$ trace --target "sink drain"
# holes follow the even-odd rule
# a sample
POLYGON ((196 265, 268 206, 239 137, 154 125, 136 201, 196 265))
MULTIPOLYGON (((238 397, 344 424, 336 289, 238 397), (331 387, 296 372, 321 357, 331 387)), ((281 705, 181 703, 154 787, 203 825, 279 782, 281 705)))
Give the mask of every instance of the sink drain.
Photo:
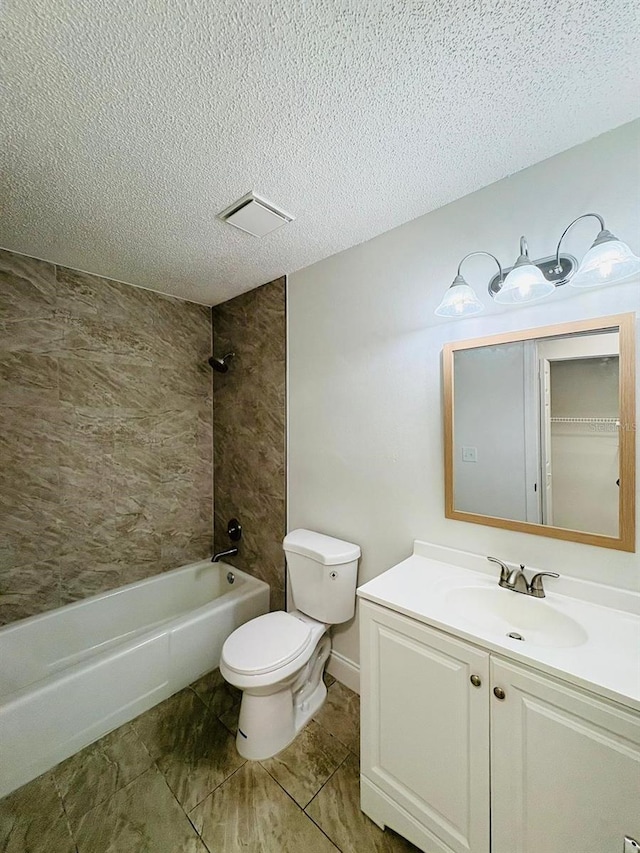
POLYGON ((524 636, 519 633, 514 631, 515 632, 509 632, 507 635, 508 637, 516 640, 523 641, 525 640, 524 636))

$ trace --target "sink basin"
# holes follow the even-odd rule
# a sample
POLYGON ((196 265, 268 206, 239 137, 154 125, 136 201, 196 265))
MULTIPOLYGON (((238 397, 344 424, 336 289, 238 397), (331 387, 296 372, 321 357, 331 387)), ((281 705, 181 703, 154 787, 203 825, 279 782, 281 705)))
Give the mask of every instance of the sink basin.
POLYGON ((464 587, 450 590, 445 594, 445 604, 450 611, 477 628, 505 635, 515 633, 521 637, 512 638, 516 647, 522 641, 527 644, 559 648, 564 648, 582 645, 587 639, 587 633, 580 624, 545 601, 500 588, 464 587))

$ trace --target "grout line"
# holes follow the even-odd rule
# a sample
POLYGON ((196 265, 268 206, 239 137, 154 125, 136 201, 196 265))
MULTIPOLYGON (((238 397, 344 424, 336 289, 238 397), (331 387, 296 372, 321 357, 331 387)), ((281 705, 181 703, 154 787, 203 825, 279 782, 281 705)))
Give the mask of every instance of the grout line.
POLYGON ((71 822, 66 807, 64 799, 61 793, 59 785, 54 773, 52 773, 51 778, 58 797, 62 813, 64 817, 71 840, 76 852, 79 853, 78 843, 77 845, 76 835, 71 825, 71 822))
POLYGON ((328 834, 320 824, 310 815, 303 809, 303 814, 319 829, 336 849, 342 853, 342 848, 338 847, 336 843, 328 834))
POLYGON ((327 779, 313 797, 307 804, 304 809, 306 814, 306 810, 322 791, 326 785, 327 785, 349 758, 351 754, 347 754, 340 764, 337 766, 333 772, 327 779))
MULTIPOLYGON (((210 711, 210 706, 206 702, 197 692, 192 685, 188 685, 186 689, 190 690, 197 698, 202 704, 207 711, 210 711)), ((178 694, 173 694, 176 695, 178 694)))
MULTIPOLYGON (((238 767, 210 791, 187 812, 183 805, 181 807, 193 825, 188 813, 199 806, 206 800, 222 787, 248 763, 246 759, 245 759, 242 764, 238 767)), ((201 837, 199 831, 194 827, 199 837, 201 837)))
POLYGON ((359 760, 359 754, 354 751, 348 744, 328 728, 323 725, 320 721, 313 717, 312 719, 321 727, 324 732, 332 737, 353 755, 359 760))
POLYGON ((336 843, 327 833, 323 828, 306 810, 322 791, 326 785, 327 785, 349 758, 349 753, 326 781, 303 810, 305 814, 323 833, 336 848, 338 850, 342 853, 342 849, 336 843))
POLYGON ((195 826, 191 820, 188 813, 185 808, 179 800, 161 769, 155 764, 156 768, 165 783, 171 794, 181 810, 196 836, 208 852, 211 853, 210 849, 206 844, 195 826))
MULTIPOLYGON (((266 767, 264 767, 261 761, 255 762, 267 773, 293 803, 295 807, 319 829, 337 850, 340 850, 335 843, 319 825, 315 822, 311 816, 306 813, 306 807, 302 807, 294 798, 271 773, 266 767)), ((307 805, 314 800, 316 795, 311 799, 307 805)), ((324 787, 325 782, 321 787, 318 792, 324 787)), ((333 772, 330 776, 334 776, 333 772)))
MULTIPOLYGON (((247 764, 247 760, 245 758, 244 761, 219 783, 212 788, 206 795, 188 810, 191 811, 200 805, 227 782, 240 770, 247 764)), ((189 812, 183 807, 183 809, 188 817, 189 812)))

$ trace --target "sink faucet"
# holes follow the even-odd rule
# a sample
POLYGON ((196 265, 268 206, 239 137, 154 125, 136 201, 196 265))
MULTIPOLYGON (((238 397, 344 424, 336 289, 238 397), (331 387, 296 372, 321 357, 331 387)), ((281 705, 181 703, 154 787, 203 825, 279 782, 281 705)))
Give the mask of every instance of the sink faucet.
POLYGON ((524 572, 525 566, 521 563, 519 569, 511 569, 502 561, 497 558, 490 556, 486 559, 499 565, 501 569, 499 582, 499 586, 506 589, 538 598, 545 598, 545 593, 542 578, 545 576, 559 578, 559 574, 552 572, 540 572, 533 575, 529 583, 524 572))
POLYGON ((214 554, 210 562, 219 562, 222 558, 227 557, 238 556, 238 547, 234 546, 220 552, 214 554))

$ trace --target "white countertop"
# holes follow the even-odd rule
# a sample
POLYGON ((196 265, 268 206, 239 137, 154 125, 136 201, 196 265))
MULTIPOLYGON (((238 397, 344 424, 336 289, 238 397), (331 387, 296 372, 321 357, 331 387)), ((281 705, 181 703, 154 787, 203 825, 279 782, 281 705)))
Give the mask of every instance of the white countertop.
MULTIPOLYGON (((502 631, 498 632, 482 625, 482 619, 468 619, 451 604, 453 591, 471 587, 486 590, 497 590, 505 596, 507 612, 512 600, 514 612, 518 610, 524 596, 498 587, 499 567, 488 562, 485 557, 416 541, 413 555, 359 588, 358 596, 474 643, 512 660, 518 661, 640 711, 640 594, 570 578, 558 579, 544 578, 546 595, 544 605, 553 608, 559 619, 564 615, 584 628, 585 639, 574 646, 561 647, 511 639, 502 631)), ((539 600, 534 599, 526 605, 534 607, 539 600)), ((513 630, 520 630, 514 620, 513 630)))

